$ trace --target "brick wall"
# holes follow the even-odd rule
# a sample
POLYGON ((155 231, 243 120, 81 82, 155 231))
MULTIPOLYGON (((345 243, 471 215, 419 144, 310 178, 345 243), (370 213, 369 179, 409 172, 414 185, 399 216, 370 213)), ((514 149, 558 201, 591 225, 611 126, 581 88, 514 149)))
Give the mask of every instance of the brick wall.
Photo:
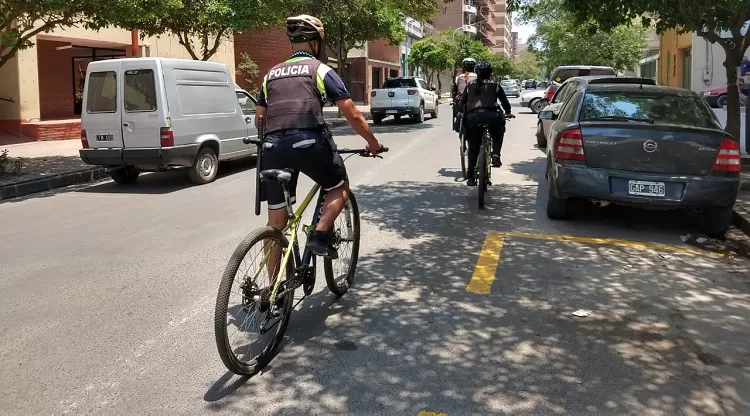
MULTIPOLYGON (((290 56, 292 52, 291 45, 283 30, 278 29, 253 33, 235 34, 234 39, 235 61, 237 66, 241 63, 241 54, 246 53, 255 61, 259 68, 260 76, 255 81, 259 87, 264 75, 274 66, 290 56)), ((236 80, 237 84, 246 89, 250 88, 243 75, 237 75, 236 80)))
POLYGON ((47 122, 27 123, 22 125, 22 135, 27 138, 37 141, 59 140, 63 140, 80 138, 80 134, 81 124, 79 120, 65 122, 47 122))
POLYGON ((38 40, 37 45, 38 69, 38 82, 40 94, 40 117, 44 119, 74 117, 73 73, 72 66, 72 49, 55 50, 56 47, 69 45, 69 43, 44 40, 38 40))
POLYGON ((389 62, 400 65, 400 51, 398 45, 390 45, 386 40, 379 40, 381 41, 370 42, 368 45, 368 58, 378 60, 389 62))

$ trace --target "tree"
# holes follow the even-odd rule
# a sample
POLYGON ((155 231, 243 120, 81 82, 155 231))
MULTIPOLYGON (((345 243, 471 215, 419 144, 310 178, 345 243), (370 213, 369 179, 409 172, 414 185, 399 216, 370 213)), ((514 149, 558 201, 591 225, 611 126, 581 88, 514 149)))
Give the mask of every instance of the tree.
POLYGON ((324 24, 326 32, 326 41, 330 50, 336 58, 339 74, 343 77, 349 51, 364 46, 368 41, 385 40, 392 44, 396 45, 404 41, 406 34, 402 22, 407 15, 419 20, 425 20, 437 14, 438 5, 437 0, 331 0, 324 1, 315 0, 310 0, 305 10, 309 13, 321 19, 324 24))
POLYGON ((539 6, 549 14, 536 18, 537 27, 536 32, 529 40, 530 49, 545 67, 552 68, 562 65, 572 65, 577 64, 609 66, 619 71, 634 70, 642 56, 647 40, 647 30, 639 24, 615 26, 607 32, 593 30, 596 24, 592 21, 580 21, 573 15, 567 12, 558 1, 553 0, 539 6))
MULTIPOLYGON (((737 138, 740 132, 739 94, 736 87, 738 79, 738 69, 750 44, 750 34, 745 25, 750 18, 750 2, 743 0, 613 0, 558 0, 564 9, 573 15, 578 22, 595 22, 597 31, 608 31, 624 24, 631 24, 638 19, 646 25, 654 21, 657 32, 662 33, 667 30, 676 29, 681 33, 692 32, 723 48, 726 56, 724 64, 728 83, 727 123, 726 131, 737 138), (729 34, 725 37, 719 36, 724 30, 729 34)), ((538 14, 538 0, 511 0, 509 6, 510 10, 523 10, 528 15, 538 14)))
POLYGON ((78 0, 0 0, 0 68, 16 55, 17 51, 32 47, 33 39, 37 34, 50 32, 56 28, 63 28, 90 23, 89 13, 96 10, 96 3, 78 0))
POLYGON ((166 33, 173 34, 187 51, 192 59, 206 61, 216 54, 223 41, 227 39, 234 32, 242 32, 248 30, 279 25, 286 14, 286 8, 290 2, 267 2, 259 0, 156 0, 136 2, 137 6, 130 3, 124 3, 119 7, 108 7, 106 20, 111 21, 122 28, 139 30, 142 36, 152 36, 166 33))
POLYGON ((257 64, 248 54, 243 52, 240 56, 240 60, 236 66, 236 71, 237 75, 244 76, 244 80, 248 86, 248 92, 257 93, 260 85, 257 81, 260 75, 260 70, 257 64))
POLYGON ((453 58, 451 54, 451 45, 432 37, 429 37, 413 43, 408 59, 408 62, 423 69, 427 75, 428 82, 432 83, 433 76, 437 73, 438 90, 442 90, 442 86, 439 74, 444 71, 450 70, 453 65, 453 58))
POLYGON ((541 72, 538 60, 536 56, 532 51, 525 50, 518 53, 518 56, 514 63, 517 76, 523 79, 536 79, 541 76, 541 72))

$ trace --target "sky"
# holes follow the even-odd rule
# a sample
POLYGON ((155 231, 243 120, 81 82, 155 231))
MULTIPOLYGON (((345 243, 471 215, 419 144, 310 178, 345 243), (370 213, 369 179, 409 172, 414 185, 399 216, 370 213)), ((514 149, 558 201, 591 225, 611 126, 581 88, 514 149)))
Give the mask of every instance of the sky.
POLYGON ((527 43, 529 37, 534 33, 535 29, 535 25, 531 24, 530 25, 526 24, 527 25, 514 22, 512 27, 513 27, 512 31, 517 31, 519 34, 519 43, 527 43))

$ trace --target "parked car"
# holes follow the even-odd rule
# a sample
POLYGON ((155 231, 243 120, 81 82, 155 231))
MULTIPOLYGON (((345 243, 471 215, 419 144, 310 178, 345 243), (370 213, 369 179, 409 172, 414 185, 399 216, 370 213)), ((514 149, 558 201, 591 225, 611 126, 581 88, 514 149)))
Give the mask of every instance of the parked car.
POLYGON ((552 101, 552 97, 561 84, 571 77, 591 76, 600 75, 609 75, 613 76, 617 75, 616 71, 611 67, 599 66, 572 65, 570 66, 560 66, 554 69, 551 79, 546 91, 548 103, 552 101))
POLYGON ((506 96, 520 97, 520 86, 513 80, 501 80, 501 86, 505 92, 506 96))
POLYGON ((538 89, 544 89, 548 88, 549 84, 550 83, 546 81, 542 81, 538 83, 537 86, 538 89))
POLYGON ((524 88, 527 89, 536 89, 537 87, 537 81, 535 80, 526 80, 524 83, 524 88))
POLYGON ((571 199, 591 200, 596 206, 605 206, 611 203, 656 210, 691 208, 700 214, 703 231, 712 236, 724 235, 731 223, 733 206, 738 194, 740 182, 740 149, 737 140, 726 133, 715 114, 699 94, 683 89, 631 83, 585 84, 568 82, 561 89, 570 87, 569 97, 558 112, 546 109, 539 114, 540 118, 553 121, 549 130, 550 145, 547 151, 548 200, 546 210, 550 219, 564 219, 568 217, 571 199))
MULTIPOLYGON (((621 77, 605 75, 606 76, 593 76, 575 77, 567 79, 556 92, 553 97, 551 102, 544 109, 545 111, 549 110, 556 115, 560 112, 566 101, 572 94, 588 85, 605 84, 626 84, 649 85, 657 85, 653 79, 636 77, 621 77)), ((539 117, 536 136, 537 144, 541 149, 547 147, 547 142, 548 132, 554 119, 539 117)))
POLYGON ((180 59, 146 58, 129 58, 90 62, 87 68, 83 103, 80 157, 85 163, 107 167, 113 180, 122 184, 134 182, 142 171, 155 172, 187 167, 192 182, 199 184, 215 181, 219 162, 253 156, 258 150, 241 142, 245 137, 258 135, 253 118, 256 103, 253 97, 236 87, 228 67, 224 64, 180 59))
POLYGON ((424 122, 426 113, 430 114, 432 119, 438 117, 439 98, 435 88, 428 86, 425 80, 415 77, 400 77, 387 79, 381 88, 371 90, 370 111, 374 124, 380 124, 385 117, 392 115, 398 121, 402 116, 407 115, 420 123, 424 122))
POLYGON ((526 93, 521 96, 520 106, 525 107, 530 109, 534 114, 538 114, 548 103, 546 99, 546 92, 542 90, 535 90, 535 91, 526 93))
POLYGON ((727 85, 723 85, 703 90, 703 96, 704 98, 710 106, 717 108, 721 108, 727 105, 727 85))

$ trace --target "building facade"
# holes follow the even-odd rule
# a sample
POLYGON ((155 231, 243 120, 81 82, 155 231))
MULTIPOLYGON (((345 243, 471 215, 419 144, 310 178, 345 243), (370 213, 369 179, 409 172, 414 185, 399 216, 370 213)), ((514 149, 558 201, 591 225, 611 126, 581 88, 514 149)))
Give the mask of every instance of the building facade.
POLYGON ((512 31, 511 34, 511 59, 516 59, 518 55, 519 51, 518 49, 519 41, 518 36, 519 36, 518 32, 512 31))
MULTIPOLYGON (((166 35, 140 39, 138 33, 114 28, 93 31, 80 28, 66 28, 35 36, 32 47, 21 51, 0 69, 0 132, 4 133, 2 141, 11 142, 80 138, 80 118, 83 83, 88 63, 96 60, 115 59, 134 56, 180 58, 190 59, 189 54, 174 36, 166 35)), ((225 63, 234 74, 235 65, 233 44, 230 40, 222 44, 212 61, 225 63)))
POLYGON ((506 10, 506 0, 456 0, 444 5, 438 16, 432 22, 437 30, 446 30, 451 29, 469 34, 480 40, 495 53, 500 53, 510 58, 514 56, 511 13, 506 10))

